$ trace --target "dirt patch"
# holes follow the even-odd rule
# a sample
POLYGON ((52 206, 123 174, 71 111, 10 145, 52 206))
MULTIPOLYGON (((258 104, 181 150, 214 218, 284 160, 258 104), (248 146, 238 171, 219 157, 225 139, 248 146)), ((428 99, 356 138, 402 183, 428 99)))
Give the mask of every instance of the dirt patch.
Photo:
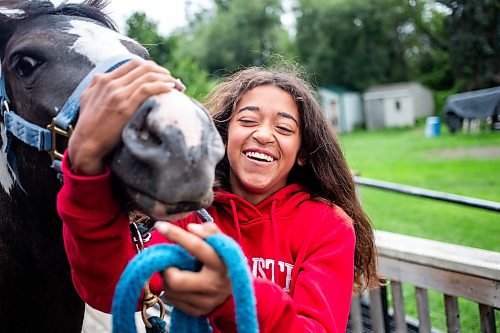
POLYGON ((434 158, 444 158, 455 159, 464 158, 489 159, 493 159, 500 158, 500 147, 494 146, 489 147, 464 148, 450 149, 446 149, 434 150, 425 154, 426 156, 434 158))

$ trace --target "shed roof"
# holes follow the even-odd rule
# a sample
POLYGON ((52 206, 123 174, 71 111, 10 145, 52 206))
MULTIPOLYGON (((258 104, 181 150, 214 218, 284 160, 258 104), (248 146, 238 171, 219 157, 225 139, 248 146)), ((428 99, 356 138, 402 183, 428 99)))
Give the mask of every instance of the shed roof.
POLYGON ((420 83, 411 81, 413 82, 402 82, 394 83, 379 85, 374 86, 365 91, 367 92, 381 92, 398 90, 402 90, 410 88, 416 86, 422 86, 420 83))
POLYGON ((334 85, 328 85, 321 88, 324 89, 334 92, 335 92, 339 94, 350 93, 359 93, 356 91, 350 90, 346 88, 340 86, 334 85))

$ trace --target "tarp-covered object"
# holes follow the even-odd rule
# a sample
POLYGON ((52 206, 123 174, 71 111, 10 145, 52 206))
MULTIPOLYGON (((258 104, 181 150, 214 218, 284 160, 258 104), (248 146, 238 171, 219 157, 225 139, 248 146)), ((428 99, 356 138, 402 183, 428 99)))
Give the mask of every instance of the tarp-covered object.
POLYGON ((462 93, 449 96, 444 107, 444 116, 450 130, 453 133, 460 129, 463 119, 486 119, 490 116, 494 124, 500 121, 499 115, 500 111, 500 86, 492 88, 462 93))

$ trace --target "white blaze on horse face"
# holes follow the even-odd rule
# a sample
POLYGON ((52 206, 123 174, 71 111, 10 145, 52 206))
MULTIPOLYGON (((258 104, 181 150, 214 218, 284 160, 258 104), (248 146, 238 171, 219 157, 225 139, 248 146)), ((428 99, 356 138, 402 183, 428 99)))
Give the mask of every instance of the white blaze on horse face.
POLYGON ((0 7, 0 15, 3 15, 13 19, 17 18, 21 18, 26 13, 22 10, 18 9, 13 9, 2 7, 0 7))
POLYGON ((95 65, 96 65, 112 57, 124 54, 130 53, 128 49, 120 42, 122 40, 137 44, 137 42, 112 30, 91 22, 80 20, 74 20, 70 21, 72 28, 67 31, 68 33, 79 36, 70 49, 86 57, 95 65))
POLYGON ((10 167, 7 160, 7 156, 5 152, 5 147, 7 143, 7 138, 6 129, 3 123, 0 123, 0 132, 2 143, 0 154, 0 183, 5 192, 9 194, 15 182, 15 176, 10 167))
POLYGON ((178 128, 183 135, 186 146, 190 148, 200 145, 202 137, 203 127, 200 117, 199 112, 203 112, 184 94, 176 90, 172 90, 171 92, 159 95, 154 97, 162 108, 152 111, 148 117, 148 121, 151 126, 158 126, 161 133, 166 126, 172 126, 178 128))

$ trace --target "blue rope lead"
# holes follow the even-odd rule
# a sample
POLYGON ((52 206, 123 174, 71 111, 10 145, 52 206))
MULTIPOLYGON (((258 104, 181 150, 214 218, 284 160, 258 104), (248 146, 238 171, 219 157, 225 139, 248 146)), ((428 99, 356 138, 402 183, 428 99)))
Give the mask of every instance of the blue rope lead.
MULTIPOLYGON (((177 245, 162 244, 149 247, 137 255, 126 267, 116 288, 112 306, 113 322, 113 333, 136 333, 134 314, 136 310, 136 304, 144 284, 154 273, 165 269, 174 266, 180 269, 195 271, 199 266, 199 262, 184 249, 177 245)), ((232 284, 232 290, 235 303, 237 328, 239 333, 258 333, 258 326, 256 310, 256 305, 250 273, 245 257, 237 243, 229 237, 221 234, 209 236, 206 240, 215 250, 226 264, 232 284)), ((170 331, 177 333, 210 333, 211 329, 207 319, 192 317, 173 308, 170 331)))

